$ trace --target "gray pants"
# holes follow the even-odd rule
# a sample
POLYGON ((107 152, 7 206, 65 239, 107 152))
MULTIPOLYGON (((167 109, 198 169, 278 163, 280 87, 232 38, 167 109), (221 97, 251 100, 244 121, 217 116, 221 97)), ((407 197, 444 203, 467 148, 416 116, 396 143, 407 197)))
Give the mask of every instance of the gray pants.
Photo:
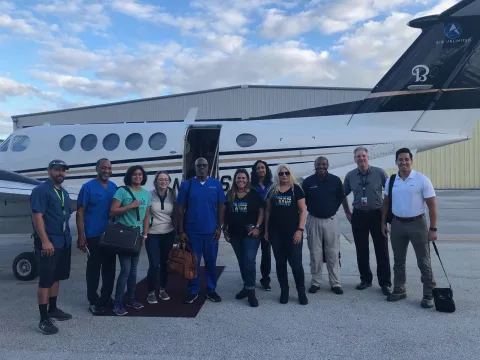
POLYGON ((408 245, 411 240, 416 255, 418 268, 421 270, 421 281, 423 284, 423 295, 432 295, 432 290, 436 285, 431 266, 430 250, 430 246, 428 238, 428 227, 425 218, 421 218, 410 222, 402 222, 393 218, 391 226, 391 243, 394 256, 394 291, 402 293, 406 291, 406 258, 408 245))
POLYGON ((331 287, 341 287, 339 277, 339 251, 340 243, 339 236, 340 234, 337 214, 331 218, 323 219, 317 218, 309 214, 307 216, 305 229, 307 233, 307 237, 308 247, 310 251, 310 265, 312 278, 310 285, 321 286, 322 280, 323 256, 323 249, 325 253, 326 263, 329 276, 329 282, 331 287), (322 248, 324 244, 325 249, 322 248))

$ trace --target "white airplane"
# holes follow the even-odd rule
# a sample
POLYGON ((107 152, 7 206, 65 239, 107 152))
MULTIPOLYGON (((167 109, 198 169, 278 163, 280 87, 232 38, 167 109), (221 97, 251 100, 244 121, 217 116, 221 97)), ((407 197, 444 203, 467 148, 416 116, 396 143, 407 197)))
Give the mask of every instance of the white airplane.
MULTIPOLYGON (((442 13, 413 20, 407 25, 423 30, 420 35, 385 75, 364 100, 236 121, 195 121, 196 108, 191 109, 183 122, 174 122, 38 126, 16 130, 0 146, 0 168, 7 170, 0 173, 0 233, 31 233, 29 195, 35 184, 47 178, 47 163, 56 157, 65 160, 70 167, 64 184, 74 200, 82 184, 95 176, 94 162, 104 157, 112 161, 114 174, 111 180, 123 186, 123 175, 130 165, 141 164, 151 176, 161 169, 169 171, 173 180, 173 187, 178 189, 180 183, 191 169, 196 158, 202 156, 209 160, 212 175, 222 182, 226 191, 231 185, 233 173, 240 167, 250 168, 257 159, 263 159, 273 166, 283 163, 290 164, 295 175, 302 178, 314 173, 314 159, 321 155, 329 159, 330 171, 340 176, 353 167, 353 151, 358 145, 367 147, 372 164, 388 168, 395 167, 394 157, 397 149, 407 147, 415 153, 466 140, 472 137, 473 129, 480 117, 480 54, 478 50, 480 29, 480 0, 463 0, 442 13)), ((153 177, 149 177, 146 187, 151 190, 153 177)), ((76 229, 72 216, 72 231, 76 229)))

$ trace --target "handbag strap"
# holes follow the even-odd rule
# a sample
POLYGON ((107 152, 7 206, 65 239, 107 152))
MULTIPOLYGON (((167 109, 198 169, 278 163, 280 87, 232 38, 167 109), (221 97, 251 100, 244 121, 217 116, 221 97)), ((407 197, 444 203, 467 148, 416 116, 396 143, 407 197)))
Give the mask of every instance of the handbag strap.
MULTIPOLYGON (((128 186, 121 186, 126 190, 127 190, 132 197, 133 201, 137 200, 136 199, 132 192, 128 186)), ((139 213, 139 209, 137 206, 135 209, 136 211, 137 221, 140 221, 139 213)))
POLYGON ((438 249, 436 245, 436 241, 432 241, 434 248, 435 251, 438 257, 441 264, 443 270, 446 277, 447 281, 449 284, 450 289, 452 289, 451 285, 448 279, 448 277, 445 270, 441 259, 439 254, 438 249))

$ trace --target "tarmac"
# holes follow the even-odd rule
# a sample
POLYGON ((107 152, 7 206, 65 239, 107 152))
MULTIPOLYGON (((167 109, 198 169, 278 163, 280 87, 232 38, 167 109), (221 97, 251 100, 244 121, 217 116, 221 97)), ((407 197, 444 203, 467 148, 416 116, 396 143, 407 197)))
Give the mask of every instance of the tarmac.
MULTIPOLYGON (((409 246, 407 260, 407 299, 394 303, 387 302, 378 287, 373 246, 369 247, 371 266, 374 275, 374 287, 361 291, 354 289, 359 281, 355 250, 349 225, 341 207, 338 214, 341 220, 341 279, 344 295, 331 293, 325 266, 322 289, 316 294, 307 294, 310 303, 305 306, 299 305, 290 269, 290 302, 284 305, 278 302, 280 292, 275 270, 275 261, 272 254, 272 291, 256 290, 260 306, 252 309, 246 300, 235 300, 235 294, 241 289, 242 284, 237 262, 230 244, 221 239, 217 264, 226 266, 218 284, 217 291, 222 298, 220 303, 206 302, 196 318, 94 317, 87 310, 85 275, 86 255, 75 248, 73 252, 71 278, 60 284, 59 307, 73 315, 73 319, 66 322, 56 322, 60 333, 47 337, 37 331, 39 316, 36 295, 38 279, 27 282, 18 281, 12 273, 12 261, 20 252, 32 250, 32 243, 30 237, 1 235, 0 243, 0 359, 200 359, 372 359, 477 359, 480 346, 480 312, 478 302, 480 295, 480 191, 468 190, 437 191, 439 240, 437 244, 453 290, 457 309, 455 313, 442 313, 432 309, 421 309, 422 287, 413 249, 409 246)), ((432 246, 432 265, 438 288, 448 285, 432 246)), ((309 251, 305 240, 303 251, 303 260, 307 287, 310 280, 309 251)), ((148 261, 143 249, 139 267, 137 282, 146 276, 148 261)), ((257 280, 258 284, 260 253, 259 249, 257 261, 257 280)), ((393 267, 393 255, 390 247, 391 266, 393 267)))

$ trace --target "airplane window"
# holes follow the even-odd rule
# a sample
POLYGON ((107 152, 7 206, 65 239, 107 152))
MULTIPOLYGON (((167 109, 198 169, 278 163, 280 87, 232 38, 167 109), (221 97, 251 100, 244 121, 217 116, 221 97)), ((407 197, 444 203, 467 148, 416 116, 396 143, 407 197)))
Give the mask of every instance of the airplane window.
POLYGON ((120 141, 120 137, 117 134, 113 133, 108 135, 103 139, 103 146, 107 151, 111 151, 115 150, 118 146, 120 141))
POLYGON ((90 151, 94 149, 96 147, 97 143, 97 136, 93 134, 89 134, 85 136, 84 136, 81 141, 81 145, 82 149, 86 151, 90 151))
POLYGON ((143 138, 141 134, 137 133, 132 133, 127 137, 125 141, 125 145, 128 149, 132 151, 136 150, 140 148, 143 142, 143 138))
POLYGON ((10 141, 8 138, 7 140, 3 141, 0 146, 0 152, 6 152, 8 149, 10 141))
POLYGON ((59 147, 64 151, 68 151, 72 150, 75 145, 76 141, 76 137, 70 134, 68 135, 63 136, 59 143, 59 147))
POLYGON ((252 146, 257 142, 257 138, 254 135, 250 134, 243 133, 238 136, 236 140, 237 144, 241 147, 248 147, 252 146))
POLYGON ((151 149, 155 150, 159 150, 163 148, 166 145, 167 139, 166 135, 163 133, 159 132, 154 134, 149 138, 149 145, 151 149))
POLYGON ((29 136, 21 135, 20 136, 16 136, 13 138, 12 147, 12 151, 16 152, 20 152, 25 150, 28 146, 30 142, 29 136))

